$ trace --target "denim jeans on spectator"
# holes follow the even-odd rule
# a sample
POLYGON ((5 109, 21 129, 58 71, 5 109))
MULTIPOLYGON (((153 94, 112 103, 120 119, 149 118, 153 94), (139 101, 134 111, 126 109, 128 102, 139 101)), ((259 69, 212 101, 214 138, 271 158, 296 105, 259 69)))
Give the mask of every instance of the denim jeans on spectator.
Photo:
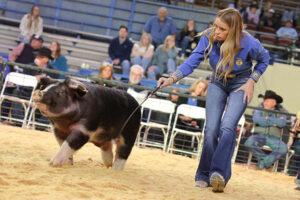
POLYGON ((176 69, 176 63, 174 59, 169 58, 167 62, 167 71, 164 71, 160 70, 159 66, 152 66, 153 70, 153 72, 149 72, 148 70, 147 75, 148 79, 154 80, 158 79, 156 78, 158 74, 167 73, 171 73, 175 71, 176 69))
POLYGON ((30 40, 27 40, 26 37, 27 36, 21 35, 19 37, 21 43, 25 43, 29 44, 30 42, 30 40))
POLYGON ((296 138, 297 139, 292 146, 292 149, 295 150, 295 153, 293 157, 291 158, 289 166, 289 171, 287 172, 291 175, 296 175, 297 173, 297 168, 298 170, 298 176, 299 178, 300 168, 300 139, 296 138))
MULTIPOLYGON (((128 76, 129 76, 130 68, 130 62, 127 60, 123 60, 120 64, 122 68, 122 74, 128 76)), ((104 62, 108 62, 112 64, 112 59, 110 58, 108 58, 104 60, 104 62)))
POLYGON ((258 160, 258 165, 261 169, 270 167, 272 164, 282 156, 287 153, 288 149, 287 150, 287 145, 278 138, 271 136, 259 134, 255 135, 250 136, 248 139, 245 143, 245 145, 253 154, 258 160), (263 151, 260 147, 264 146, 265 145, 272 149, 272 152, 268 154, 263 151))
POLYGON ((139 65, 143 67, 144 71, 145 73, 149 65, 151 60, 147 57, 135 56, 132 61, 133 65, 139 65))
POLYGON ((185 56, 186 50, 188 48, 190 40, 188 36, 185 36, 180 43, 181 51, 181 55, 184 56, 185 56))
POLYGON ((235 141, 237 133, 237 125, 239 120, 246 108, 247 104, 243 102, 244 91, 234 92, 240 87, 247 82, 248 78, 244 76, 242 77, 237 77, 224 83, 223 79, 217 80, 212 79, 212 81, 208 86, 206 101, 206 124, 204 134, 204 143, 200 162, 195 177, 195 181, 204 181, 209 183, 209 178, 212 173, 216 172, 222 175, 227 183, 231 176, 231 161, 236 141, 235 141), (227 101, 227 108, 223 117, 223 115, 226 103, 227 101))

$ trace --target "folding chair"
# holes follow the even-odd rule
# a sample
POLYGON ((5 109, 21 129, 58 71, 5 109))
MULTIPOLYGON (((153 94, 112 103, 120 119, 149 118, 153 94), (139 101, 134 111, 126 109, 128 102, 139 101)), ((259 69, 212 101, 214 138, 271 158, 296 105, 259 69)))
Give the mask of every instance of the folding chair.
POLYGON ((165 152, 167 148, 167 142, 169 131, 171 127, 171 123, 173 114, 175 111, 176 104, 175 104, 168 100, 159 99, 155 98, 148 98, 142 106, 142 113, 144 113, 144 110, 147 109, 149 110, 147 121, 145 122, 142 121, 141 124, 138 134, 137 139, 137 144, 138 146, 142 145, 156 147, 162 148, 165 152), (150 116, 151 118, 151 112, 153 111, 168 114, 168 120, 167 124, 160 123, 151 121, 150 116), (159 142, 153 141, 148 140, 148 134, 150 129, 158 129, 162 131, 164 139, 163 138, 163 143, 159 142), (143 138, 139 138, 141 137, 141 130, 145 127, 143 138))
POLYGON ((243 131, 243 130, 245 123, 245 117, 246 116, 242 115, 238 123, 238 126, 240 126, 240 132, 238 137, 236 141, 236 144, 232 159, 232 164, 234 164, 236 159, 237 154, 240 142, 243 131))
POLYGON ((191 155, 195 155, 198 159, 200 158, 202 149, 204 134, 205 120, 206 116, 205 115, 205 108, 193 106, 186 104, 182 104, 178 106, 176 114, 174 121, 169 144, 168 148, 168 152, 179 152, 191 155), (191 136, 196 139, 198 143, 197 152, 179 149, 173 146, 175 138, 178 134, 181 134, 191 136), (203 127, 201 131, 191 131, 179 128, 176 127, 178 121, 179 115, 181 115, 189 117, 193 119, 200 120, 204 120, 203 127))
MULTIPOLYGON (((34 104, 32 101, 33 92, 35 89, 37 84, 37 80, 35 76, 33 76, 12 72, 6 76, 6 77, 0 96, 0 113, 1 111, 1 107, 2 103, 5 99, 22 104, 24 111, 24 118, 22 119, 14 119, 15 121, 22 122, 22 127, 25 127, 26 123, 27 115, 28 117, 29 110, 33 105, 34 104), (9 82, 14 84, 18 86, 27 87, 32 88, 32 91, 30 95, 29 100, 25 98, 8 95, 4 94, 5 89, 6 89, 9 82)), ((1 116, 0 114, 0 118, 2 118, 10 120, 12 118, 1 116)))

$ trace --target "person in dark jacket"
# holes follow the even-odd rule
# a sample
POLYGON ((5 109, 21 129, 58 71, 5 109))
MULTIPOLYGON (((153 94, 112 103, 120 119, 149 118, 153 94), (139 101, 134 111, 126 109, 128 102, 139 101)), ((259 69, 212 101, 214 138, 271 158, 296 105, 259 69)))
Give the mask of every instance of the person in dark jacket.
POLYGON ((115 66, 121 65, 122 69, 123 75, 129 75, 130 67, 130 57, 133 45, 133 43, 127 38, 128 32, 128 28, 125 26, 121 25, 119 29, 119 36, 113 39, 110 44, 108 52, 109 54, 109 58, 104 61, 111 63, 115 66))
POLYGON ((199 42, 199 37, 194 37, 197 35, 197 31, 195 28, 195 23, 193 19, 189 19, 191 20, 188 20, 185 26, 181 31, 179 37, 179 44, 181 48, 181 57, 185 56, 186 54, 186 49, 188 49, 192 51, 196 47, 198 42, 199 42))

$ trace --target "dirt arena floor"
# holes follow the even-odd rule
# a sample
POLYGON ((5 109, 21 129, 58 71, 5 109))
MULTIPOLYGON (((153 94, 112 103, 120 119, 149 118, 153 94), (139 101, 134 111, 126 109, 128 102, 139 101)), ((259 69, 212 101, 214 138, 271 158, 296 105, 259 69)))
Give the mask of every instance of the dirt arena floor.
POLYGON ((194 187, 194 175, 198 162, 192 159, 181 156, 164 153, 161 150, 134 148, 132 153, 123 172, 117 172, 111 169, 107 169, 102 165, 99 150, 92 144, 85 145, 74 157, 74 165, 60 168, 53 168, 48 165, 49 159, 58 151, 58 146, 54 137, 51 133, 41 132, 0 125, 0 200, 16 200, 20 199, 55 200, 93 199, 110 200, 191 200, 210 199, 215 200, 222 199, 257 200, 255 199, 268 200, 282 199, 291 200, 300 199, 300 192, 294 190, 294 178, 278 173, 273 173, 262 171, 248 170, 243 166, 233 166, 233 177, 226 188, 225 193, 212 193, 211 188, 201 189, 194 187))

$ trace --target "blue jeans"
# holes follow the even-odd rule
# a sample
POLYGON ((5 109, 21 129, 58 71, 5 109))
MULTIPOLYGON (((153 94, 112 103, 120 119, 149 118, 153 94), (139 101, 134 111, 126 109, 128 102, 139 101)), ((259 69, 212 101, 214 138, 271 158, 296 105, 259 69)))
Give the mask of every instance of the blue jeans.
POLYGON ((291 158, 289 166, 289 174, 291 175, 295 175, 296 173, 296 169, 298 169, 298 176, 300 180, 300 139, 298 138, 297 137, 294 143, 293 142, 292 148, 295 152, 295 155, 291 158))
POLYGON ((181 55, 185 55, 186 51, 187 47, 188 48, 190 41, 189 37, 187 36, 185 36, 180 43, 181 51, 181 55))
POLYGON ((272 136, 257 134, 258 135, 253 135, 247 139, 246 143, 245 141, 245 146, 249 149, 258 160, 258 166, 262 169, 270 167, 272 164, 282 156, 286 154, 288 150, 287 145, 278 138, 272 136), (265 145, 272 149, 272 152, 268 154, 263 151, 260 147, 261 147, 265 145))
POLYGON ((204 143, 200 162, 195 177, 195 181, 204 181, 209 183, 209 178, 212 173, 216 172, 222 175, 227 183, 231 176, 231 160, 235 145, 235 141, 237 130, 237 125, 240 118, 246 109, 247 103, 243 103, 244 91, 234 92, 237 89, 247 82, 248 78, 244 76, 227 80, 226 84, 221 80, 215 80, 212 77, 212 81, 208 86, 206 101, 206 124, 204 132, 204 143), (224 109, 227 102, 227 110, 224 109), (221 118, 225 110, 225 115, 221 118))
POLYGON ((142 66, 144 70, 145 73, 149 65, 151 60, 147 57, 135 56, 132 61, 133 65, 137 65, 135 64, 142 66))
POLYGON ((148 79, 152 80, 156 80, 158 78, 156 78, 158 74, 167 73, 165 72, 170 73, 171 73, 175 71, 176 69, 176 63, 174 59, 169 58, 167 62, 167 70, 168 71, 164 70, 159 69, 162 67, 156 66, 152 66, 153 70, 153 72, 149 72, 148 70, 147 75, 148 79))
MULTIPOLYGON (((127 60, 123 60, 120 64, 122 68, 122 74, 128 76, 129 76, 130 68, 130 62, 127 60)), ((110 58, 108 58, 104 60, 104 62, 108 62, 112 64, 112 59, 110 58)))

